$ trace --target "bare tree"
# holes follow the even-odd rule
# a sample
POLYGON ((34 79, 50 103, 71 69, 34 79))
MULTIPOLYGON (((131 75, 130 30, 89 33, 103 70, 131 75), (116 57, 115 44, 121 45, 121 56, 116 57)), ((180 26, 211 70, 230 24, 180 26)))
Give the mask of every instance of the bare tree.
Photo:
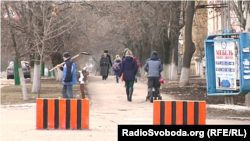
POLYGON ((151 52, 154 50, 158 51, 161 59, 164 65, 164 69, 163 76, 164 77, 170 80, 177 80, 178 78, 177 72, 178 54, 178 38, 180 34, 180 30, 183 26, 184 22, 184 18, 181 16, 184 11, 182 9, 186 6, 181 0, 169 1, 165 1, 161 0, 157 1, 148 0, 144 1, 137 0, 117 1, 111 0, 104 3, 93 2, 98 4, 94 6, 101 7, 101 11, 115 18, 115 25, 112 31, 112 35, 110 36, 118 35, 123 43, 124 47, 131 49, 138 58, 139 62, 143 65, 150 56, 151 52))
MULTIPOLYGON (((57 59, 63 51, 69 51, 72 55, 82 50, 91 52, 97 61, 105 49, 109 50, 112 57, 118 54, 122 55, 124 47, 127 47, 132 50, 142 66, 150 56, 152 51, 155 50, 159 52, 159 56, 164 66, 163 77, 169 80, 178 80, 177 72, 178 58, 178 38, 180 34, 180 29, 185 25, 185 10, 187 2, 179 1, 126 1, 122 2, 118 1, 105 2, 83 1, 57 2, 28 2, 19 2, 23 6, 18 9, 22 15, 24 20, 19 30, 23 32, 24 38, 19 39, 26 43, 24 48, 31 57, 31 61, 35 62, 36 80, 33 81, 33 92, 38 92, 40 83, 34 83, 40 80, 40 65, 46 56, 50 56, 53 66, 60 63, 61 59, 57 59)), ((84 66, 81 59, 76 59, 78 67, 84 66)), ((88 59, 84 57, 84 62, 88 59)))
MULTIPOLYGON (((11 22, 10 13, 8 6, 6 2, 4 2, 4 3, 8 17, 9 17, 7 21, 9 26, 9 29, 13 43, 13 46, 15 51, 16 59, 15 57, 18 67, 19 75, 21 79, 22 90, 23 96, 23 100, 28 100, 27 91, 27 90, 24 77, 21 64, 20 57, 20 50, 19 50, 20 48, 18 47, 15 35, 15 31, 11 25, 10 26, 11 22)), ((15 77, 17 77, 16 75, 15 77)))
MULTIPOLYGON (((231 2, 231 5, 233 5, 234 12, 236 13, 238 20, 240 23, 241 28, 250 34, 250 2, 248 1, 237 1, 237 5, 235 2, 231 2)), ((246 106, 250 107, 250 94, 247 94, 245 98, 246 98, 246 106)))
POLYGON ((195 44, 193 42, 192 37, 192 33, 193 19, 195 11, 195 1, 188 1, 187 4, 186 14, 185 31, 185 49, 183 59, 183 65, 182 67, 180 80, 179 85, 181 87, 185 86, 188 83, 190 70, 190 65, 192 56, 195 51, 195 44))

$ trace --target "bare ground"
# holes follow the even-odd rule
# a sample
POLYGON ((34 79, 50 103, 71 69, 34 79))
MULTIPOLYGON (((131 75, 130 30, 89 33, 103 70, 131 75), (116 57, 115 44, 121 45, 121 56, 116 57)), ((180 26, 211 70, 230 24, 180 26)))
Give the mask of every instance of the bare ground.
MULTIPOLYGON (((191 100, 206 101, 207 104, 225 104, 225 97, 223 96, 207 96, 206 81, 205 79, 193 78, 195 79, 191 79, 186 87, 179 87, 179 86, 178 82, 170 82, 163 85, 161 91, 162 94, 172 97, 173 99, 180 100, 191 100)), ((207 108, 207 118, 210 119, 224 119, 234 117, 250 117, 250 113, 248 112, 240 112, 236 110, 224 109, 207 108)), ((237 105, 244 106, 245 104, 245 96, 234 96, 234 104, 237 105)))
MULTIPOLYGON (((206 83, 205 79, 190 79, 189 84, 185 87, 180 88, 178 85, 178 82, 170 82, 163 85, 161 91, 162 95, 172 99, 179 100, 203 100, 207 102, 207 104, 224 104, 224 96, 208 97, 206 95, 206 83)), ((17 104, 30 103, 35 103, 36 98, 38 97, 38 93, 31 93, 31 84, 30 79, 26 79, 27 88, 29 100, 27 101, 23 101, 22 94, 21 86, 16 86, 12 84, 12 85, 1 88, 1 105, 17 104)), ((42 88, 40 94, 40 98, 57 98, 62 96, 61 91, 62 86, 61 82, 57 81, 53 78, 44 78, 41 80, 42 88)), ((207 119, 224 119, 230 117, 250 117, 250 112, 239 112, 235 110, 227 110, 217 109, 211 108, 213 109, 207 108, 207 119)), ((234 100, 236 105, 244 105, 245 97, 243 96, 235 96, 234 100)), ((76 98, 80 98, 80 90, 78 85, 73 87, 75 92, 74 93, 76 98)), ((8 82, 15 81, 13 80, 8 80, 8 82)), ((85 93, 87 93, 87 84, 85 93)))
MULTIPOLYGON (((169 82, 168 84, 164 84, 163 88, 161 91, 167 95, 171 96, 178 100, 203 100, 207 102, 207 104, 224 104, 225 97, 223 96, 207 96, 206 81, 205 79, 190 79, 189 84, 185 87, 179 87, 178 84, 179 86, 178 82, 169 82)), ((234 104, 236 105, 240 105, 244 106, 245 102, 245 96, 234 96, 234 104)))
MULTIPOLYGON (((35 103, 38 96, 39 95, 39 98, 57 98, 62 97, 61 91, 62 87, 61 81, 56 81, 55 78, 51 78, 43 77, 41 80, 41 87, 40 96, 38 93, 38 92, 33 93, 32 91, 32 87, 30 79, 26 79, 26 83, 28 98, 28 100, 24 101, 23 98, 21 85, 14 85, 14 81, 13 79, 5 80, 1 79, 1 85, 4 84, 5 84, 5 86, 1 88, 1 104, 4 105, 18 104, 31 103, 35 103)), ((77 99, 78 98, 82 95, 81 94, 79 85, 77 85, 73 87, 74 91, 74 95, 77 99)))

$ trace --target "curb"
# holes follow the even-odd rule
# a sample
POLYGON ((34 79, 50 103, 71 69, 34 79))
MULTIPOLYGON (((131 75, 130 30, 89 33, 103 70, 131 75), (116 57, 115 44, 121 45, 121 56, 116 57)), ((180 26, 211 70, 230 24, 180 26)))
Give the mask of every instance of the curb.
POLYGON ((1 105, 1 108, 9 108, 12 107, 10 108, 15 107, 22 107, 26 108, 31 107, 35 107, 36 105, 36 103, 28 103, 30 104, 26 104, 14 105, 1 105))
POLYGON ((212 104, 207 104, 207 108, 215 109, 228 110, 234 110, 240 112, 250 112, 250 107, 236 105, 232 105, 220 104, 216 105, 212 104))
POLYGON ((227 117, 227 119, 234 120, 249 120, 250 122, 250 117, 227 117))

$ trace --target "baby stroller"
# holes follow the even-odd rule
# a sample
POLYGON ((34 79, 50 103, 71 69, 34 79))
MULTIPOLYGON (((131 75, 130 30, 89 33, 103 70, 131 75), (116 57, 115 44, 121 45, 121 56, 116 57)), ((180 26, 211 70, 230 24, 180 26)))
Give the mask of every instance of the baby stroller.
MULTIPOLYGON (((156 100, 157 100, 158 97, 158 100, 162 100, 162 96, 160 94, 160 88, 161 84, 164 84, 164 81, 161 77, 159 80, 159 84, 158 91, 159 93, 158 94, 156 93, 155 92, 154 86, 152 89, 153 99, 156 100)), ((146 101, 149 100, 150 100, 150 96, 149 89, 148 87, 148 92, 146 97, 146 101)))

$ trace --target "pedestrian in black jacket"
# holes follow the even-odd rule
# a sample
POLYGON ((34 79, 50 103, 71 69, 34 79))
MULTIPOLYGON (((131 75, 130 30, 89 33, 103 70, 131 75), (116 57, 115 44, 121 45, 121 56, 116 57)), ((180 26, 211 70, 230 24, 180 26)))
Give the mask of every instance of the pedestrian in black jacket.
POLYGON ((108 75, 109 64, 109 60, 107 56, 107 53, 104 53, 101 58, 100 61, 100 75, 102 76, 102 80, 106 80, 108 75))
MULTIPOLYGON (((108 73, 109 75, 109 70, 111 66, 112 69, 113 62, 112 64, 111 57, 108 53, 108 50, 104 50, 104 53, 108 54, 107 55, 108 60, 109 60, 108 73)), ((108 77, 108 74, 105 78, 106 78, 105 81, 108 77)))
POLYGON ((125 57, 126 55, 126 52, 130 49, 126 48, 125 48, 123 53, 122 62, 125 57))
POLYGON ((68 52, 66 52, 63 54, 63 58, 65 63, 62 67, 62 65, 57 65, 57 67, 61 69, 63 71, 63 75, 62 82, 63 86, 62 90, 63 98, 74 98, 73 89, 73 84, 74 86, 77 82, 76 77, 76 64, 72 61, 70 56, 68 52))

